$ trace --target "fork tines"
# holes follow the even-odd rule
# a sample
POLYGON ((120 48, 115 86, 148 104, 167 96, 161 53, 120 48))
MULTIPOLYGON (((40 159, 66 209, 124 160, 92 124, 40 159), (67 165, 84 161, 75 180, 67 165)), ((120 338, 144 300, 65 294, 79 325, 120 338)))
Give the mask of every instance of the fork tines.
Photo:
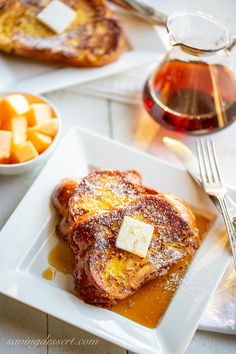
POLYGON ((236 271, 236 235, 235 228, 226 204, 225 197, 227 194, 227 189, 224 185, 221 178, 218 164, 214 147, 212 139, 200 139, 197 143, 197 150, 199 166, 200 172, 203 188, 208 195, 216 197, 219 203, 225 223, 227 231, 231 245, 235 268, 236 271))
POLYGON ((197 151, 200 171, 201 177, 203 183, 220 183, 222 179, 220 173, 219 167, 214 146, 213 141, 212 139, 200 139, 198 140, 197 141, 197 151))

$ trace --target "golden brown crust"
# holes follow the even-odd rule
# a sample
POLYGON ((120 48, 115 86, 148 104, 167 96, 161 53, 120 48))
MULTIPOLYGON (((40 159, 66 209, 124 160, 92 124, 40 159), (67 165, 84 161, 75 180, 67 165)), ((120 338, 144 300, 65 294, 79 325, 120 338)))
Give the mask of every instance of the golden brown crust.
POLYGON ((101 306, 108 306, 115 303, 117 299, 122 299, 130 295, 146 282, 162 275, 166 273, 170 266, 179 261, 188 253, 193 253, 198 247, 198 236, 195 223, 191 225, 187 222, 180 211, 161 194, 150 196, 146 195, 137 198, 126 207, 115 209, 111 212, 100 215, 93 216, 75 226, 71 242, 71 246, 77 253, 77 260, 74 273, 75 288, 78 293, 86 302, 98 304, 101 306), (117 248, 115 242, 117 236, 124 216, 130 216, 142 221, 153 225, 155 229, 152 240, 149 247, 147 257, 144 259, 117 248))
MULTIPOLYGON (((72 227, 75 222, 78 223, 84 220, 92 214, 101 213, 119 206, 126 205, 138 195, 143 194, 156 194, 157 192, 141 186, 142 180, 140 174, 135 171, 130 171, 124 172, 108 170, 96 170, 91 172, 82 180, 74 191, 68 201, 68 207, 63 219, 59 222, 57 229, 59 237, 68 242, 70 241, 72 227)), ((66 186, 62 183, 53 194, 59 196, 64 194, 63 190, 66 186)))
POLYGON ((67 215, 68 209, 68 203, 69 199, 74 192, 76 188, 78 185, 79 181, 75 179, 65 179, 60 182, 60 183, 55 189, 52 195, 52 202, 55 209, 59 217, 63 217, 67 215))
MULTIPOLYGON (((96 211, 109 210, 119 206, 126 205, 138 195, 150 193, 149 189, 138 184, 133 183, 135 171, 122 172, 115 170, 95 170, 91 172, 82 180, 69 200, 68 206, 70 217, 78 222, 78 217, 87 217, 91 214, 98 212, 96 211)), ((137 175, 140 183, 140 178, 137 172, 137 175)), ((155 190, 153 193, 157 193, 155 190)))
POLYGON ((85 67, 92 67, 101 66, 113 62, 120 56, 124 49, 124 39, 123 30, 120 22, 113 13, 106 6, 104 0, 63 0, 63 2, 74 9, 77 13, 77 18, 68 28, 63 34, 56 34, 38 21, 36 16, 50 0, 0 0, 0 50, 9 53, 14 53, 21 56, 28 57, 38 60, 58 62, 67 65, 85 67))
POLYGON ((66 238, 76 255, 74 274, 75 293, 86 302, 105 307, 109 307, 115 304, 117 300, 125 298, 135 292, 146 282, 165 274, 171 265, 180 261, 186 254, 193 253, 199 246, 199 238, 195 218, 188 204, 172 194, 163 194, 143 186, 141 175, 134 171, 125 172, 106 170, 96 170, 91 172, 79 182, 75 180, 64 180, 55 190, 53 196, 53 202, 59 216, 62 220, 59 225, 60 236, 66 238), (129 216, 154 226, 154 232, 146 258, 141 258, 129 252, 123 251, 115 246, 115 241, 124 218, 124 216, 129 216))
POLYGON ((196 225, 196 220, 195 216, 192 211, 188 204, 183 200, 176 196, 170 193, 164 193, 163 196, 168 199, 169 202, 171 203, 173 207, 181 213, 182 217, 189 225, 196 237, 195 238, 195 242, 197 246, 198 248, 200 244, 199 243, 200 241, 197 228, 196 225))

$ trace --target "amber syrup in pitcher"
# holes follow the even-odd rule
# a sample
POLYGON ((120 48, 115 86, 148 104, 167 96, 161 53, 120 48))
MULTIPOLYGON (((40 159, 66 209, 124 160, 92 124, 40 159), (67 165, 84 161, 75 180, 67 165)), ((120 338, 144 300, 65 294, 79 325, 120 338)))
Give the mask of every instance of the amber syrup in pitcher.
POLYGON ((234 74, 230 69, 218 64, 213 64, 209 65, 202 62, 186 62, 178 60, 170 60, 163 63, 154 74, 146 83, 143 94, 143 98, 145 107, 153 119, 170 129, 177 131, 187 132, 195 134, 199 134, 213 131, 220 128, 233 121, 236 117, 236 82, 234 74))

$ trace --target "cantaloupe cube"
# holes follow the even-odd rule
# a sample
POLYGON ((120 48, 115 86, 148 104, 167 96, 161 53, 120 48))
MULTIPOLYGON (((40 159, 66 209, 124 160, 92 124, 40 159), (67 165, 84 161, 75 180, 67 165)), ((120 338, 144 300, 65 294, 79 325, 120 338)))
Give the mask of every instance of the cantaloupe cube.
POLYGON ((51 108, 48 104, 42 103, 37 103, 31 105, 28 112, 27 111, 28 124, 29 126, 33 126, 39 124, 40 124, 52 118, 52 112, 51 108))
POLYGON ((12 136, 13 136, 12 132, 1 130, 0 131, 0 160, 7 159, 10 157, 11 153, 12 136))
POLYGON ((36 132, 32 131, 34 132, 29 132, 28 137, 30 141, 31 141, 38 152, 38 153, 42 153, 44 151, 49 147, 52 142, 52 137, 49 136, 38 132, 36 132))
POLYGON ((19 94, 15 94, 4 97, 0 103, 0 117, 3 123, 4 122, 16 116, 21 115, 28 111, 29 107, 29 104, 27 100, 23 95, 19 94))
POLYGON ((13 139, 12 141, 14 145, 20 144, 26 141, 27 139, 27 129, 28 127, 27 122, 27 118, 24 116, 18 116, 20 117, 11 118, 13 119, 9 120, 3 124, 3 128, 12 132, 13 134, 13 139))
POLYGON ((10 164, 11 161, 10 158, 11 157, 7 158, 0 159, 0 164, 10 164))
POLYGON ((18 145, 14 146, 12 153, 14 162, 24 162, 32 159, 38 156, 38 152, 37 151, 30 140, 25 142, 18 145))
POLYGON ((53 137, 56 135, 58 128, 58 120, 55 118, 53 118, 43 123, 36 125, 33 127, 28 129, 29 132, 34 131, 42 133, 50 136, 53 137))

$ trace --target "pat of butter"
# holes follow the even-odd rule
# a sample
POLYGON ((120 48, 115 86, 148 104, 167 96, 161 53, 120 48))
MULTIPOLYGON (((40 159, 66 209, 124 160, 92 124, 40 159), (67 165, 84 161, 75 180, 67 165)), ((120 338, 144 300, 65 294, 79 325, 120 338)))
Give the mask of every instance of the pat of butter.
POLYGON ((130 217, 125 216, 115 243, 116 247, 120 248, 144 258, 146 257, 147 253, 152 237, 154 230, 154 226, 140 221, 130 217))
POLYGON ((76 17, 76 12, 62 2, 58 0, 52 0, 37 16, 37 17, 42 23, 46 25, 53 31, 57 33, 62 33, 71 23, 76 17))

